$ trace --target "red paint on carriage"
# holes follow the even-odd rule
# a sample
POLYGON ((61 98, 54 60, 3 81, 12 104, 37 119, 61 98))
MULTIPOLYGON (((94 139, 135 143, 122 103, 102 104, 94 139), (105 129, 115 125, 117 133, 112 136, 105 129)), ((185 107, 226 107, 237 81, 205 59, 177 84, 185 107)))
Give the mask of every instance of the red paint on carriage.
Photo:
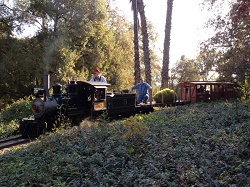
POLYGON ((186 100, 192 102, 198 102, 203 101, 208 102, 222 99, 227 100, 232 99, 234 96, 234 84, 229 82, 225 82, 205 81, 198 81, 194 82, 190 81, 192 82, 184 82, 180 83, 180 100, 186 100))

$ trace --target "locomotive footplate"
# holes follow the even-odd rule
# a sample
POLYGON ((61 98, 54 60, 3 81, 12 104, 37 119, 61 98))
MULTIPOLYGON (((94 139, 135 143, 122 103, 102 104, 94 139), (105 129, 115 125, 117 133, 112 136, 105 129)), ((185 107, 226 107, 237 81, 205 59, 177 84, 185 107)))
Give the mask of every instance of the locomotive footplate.
POLYGON ((139 105, 137 105, 135 109, 136 113, 143 113, 141 114, 149 113, 154 111, 153 105, 152 105, 148 103, 143 103, 139 105))

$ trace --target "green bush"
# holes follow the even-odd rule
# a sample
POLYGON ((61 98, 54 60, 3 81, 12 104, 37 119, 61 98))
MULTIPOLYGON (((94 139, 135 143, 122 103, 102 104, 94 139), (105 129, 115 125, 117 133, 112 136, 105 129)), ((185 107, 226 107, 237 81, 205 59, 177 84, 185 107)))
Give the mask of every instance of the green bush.
POLYGON ((0 138, 8 137, 9 136, 13 134, 18 130, 19 126, 19 121, 21 118, 28 117, 31 115, 31 101, 28 99, 19 99, 19 100, 10 105, 9 105, 5 108, 1 110, 0 115, 0 138))
POLYGON ((15 131, 16 133, 19 127, 19 124, 17 122, 13 121, 12 121, 8 123, 4 123, 0 122, 0 138, 5 138, 10 136, 14 134, 15 134, 15 131))
POLYGON ((173 102, 174 100, 174 90, 168 89, 170 88, 166 88, 162 90, 161 90, 154 95, 153 98, 156 102, 156 103, 160 103, 164 102, 162 103, 173 102))
POLYGON ((31 101, 29 99, 25 98, 26 99, 20 99, 12 104, 7 106, 7 107, 2 110, 1 109, 0 116, 0 121, 4 123, 9 123, 14 120, 15 121, 17 121, 22 118, 27 117, 31 115, 31 101))

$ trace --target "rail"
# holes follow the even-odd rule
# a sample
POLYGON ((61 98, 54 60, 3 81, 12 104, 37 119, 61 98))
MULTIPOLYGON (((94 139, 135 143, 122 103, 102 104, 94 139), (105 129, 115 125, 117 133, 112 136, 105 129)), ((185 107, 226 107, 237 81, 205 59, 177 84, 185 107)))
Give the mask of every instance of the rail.
POLYGON ((18 145, 24 144, 32 141, 32 139, 26 139, 22 138, 22 136, 20 135, 16 135, 18 136, 13 136, 6 138, 0 139, 0 150, 11 147, 18 145))

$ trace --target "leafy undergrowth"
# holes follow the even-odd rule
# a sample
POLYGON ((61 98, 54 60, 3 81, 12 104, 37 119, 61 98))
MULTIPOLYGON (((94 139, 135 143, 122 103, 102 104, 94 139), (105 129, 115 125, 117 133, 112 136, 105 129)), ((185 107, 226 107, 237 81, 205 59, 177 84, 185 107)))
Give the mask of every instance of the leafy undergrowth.
POLYGON ((94 122, 84 121, 81 126, 67 130, 62 130, 42 138, 38 142, 25 147, 19 147, 6 152, 0 156, 0 176, 1 186, 129 186, 141 186, 145 187, 162 186, 224 186, 237 187, 250 186, 250 119, 249 102, 237 102, 237 108, 235 102, 217 102, 213 103, 200 103, 183 106, 165 108, 146 115, 131 117, 126 120, 109 123, 105 122, 94 122))
POLYGON ((0 138, 5 138, 11 135, 13 135, 18 131, 19 123, 20 119, 31 115, 31 109, 30 111, 31 102, 32 101, 27 98, 23 98, 25 99, 20 99, 0 111, 0 138))
POLYGON ((13 120, 13 121, 7 123, 3 122, 0 122, 0 138, 5 138, 15 134, 15 131, 16 133, 19 127, 19 123, 13 120))

